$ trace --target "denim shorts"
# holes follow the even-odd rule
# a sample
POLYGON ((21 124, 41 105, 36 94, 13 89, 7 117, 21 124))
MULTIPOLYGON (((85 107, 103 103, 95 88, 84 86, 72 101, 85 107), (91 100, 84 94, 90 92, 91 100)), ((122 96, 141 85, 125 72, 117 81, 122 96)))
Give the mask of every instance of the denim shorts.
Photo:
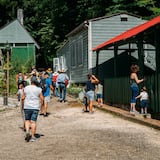
POLYGON ((28 109, 24 109, 25 119, 26 120, 30 120, 36 122, 37 120, 38 115, 39 111, 40 110, 28 109))
POLYGON ((94 98, 94 91, 88 91, 86 94, 86 95, 88 99, 88 100, 92 100, 93 102, 94 98))
POLYGON ((97 98, 103 98, 103 95, 101 94, 97 94, 97 98))
POLYGON ((146 107, 148 108, 149 104, 148 105, 148 100, 141 100, 140 104, 141 108, 146 107))

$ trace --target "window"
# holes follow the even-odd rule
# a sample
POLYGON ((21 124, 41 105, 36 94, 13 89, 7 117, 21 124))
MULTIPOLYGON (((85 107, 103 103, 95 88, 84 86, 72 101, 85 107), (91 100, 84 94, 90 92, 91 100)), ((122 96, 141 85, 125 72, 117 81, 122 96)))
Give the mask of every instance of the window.
POLYGON ((81 37, 79 38, 75 41, 76 40, 73 41, 70 47, 71 55, 71 65, 72 67, 76 66, 77 63, 77 67, 78 66, 83 64, 83 38, 81 37))
POLYGON ((121 17, 121 21, 128 21, 128 18, 126 17, 121 17))
POLYGON ((82 65, 83 63, 83 38, 81 38, 83 37, 79 38, 78 43, 78 56, 77 54, 78 60, 78 65, 82 65))
POLYGON ((128 21, 128 16, 126 15, 121 15, 120 18, 121 21, 128 21))
POLYGON ((71 65, 73 68, 76 64, 76 41, 73 41, 71 45, 71 65))
POLYGON ((53 58, 53 65, 54 71, 56 71, 60 70, 59 59, 60 58, 53 58))

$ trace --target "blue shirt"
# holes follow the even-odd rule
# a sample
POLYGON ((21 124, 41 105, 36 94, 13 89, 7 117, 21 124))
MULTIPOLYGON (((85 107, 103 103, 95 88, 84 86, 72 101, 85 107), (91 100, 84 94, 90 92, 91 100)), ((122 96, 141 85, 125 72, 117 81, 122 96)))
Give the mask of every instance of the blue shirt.
POLYGON ((44 97, 51 95, 50 94, 50 85, 52 85, 52 82, 50 78, 46 78, 46 90, 43 95, 44 95, 44 97))
POLYGON ((95 84, 91 83, 91 80, 88 80, 86 83, 86 91, 92 91, 90 90, 94 91, 95 89, 95 84))
POLYGON ((57 78, 57 82, 60 83, 65 83, 65 80, 69 80, 68 76, 64 73, 60 73, 57 78))

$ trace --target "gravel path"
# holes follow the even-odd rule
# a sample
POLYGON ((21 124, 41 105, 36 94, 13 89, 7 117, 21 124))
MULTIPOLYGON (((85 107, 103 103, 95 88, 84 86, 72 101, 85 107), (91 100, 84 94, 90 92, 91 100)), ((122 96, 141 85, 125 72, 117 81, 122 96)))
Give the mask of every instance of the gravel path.
POLYGON ((49 109, 50 115, 47 117, 39 116, 37 124, 37 135, 40 136, 36 142, 24 142, 24 132, 20 128, 22 125, 22 120, 20 115, 19 108, 8 109, 4 112, 0 112, 0 120, 1 124, 0 131, 0 160, 140 160, 160 160, 160 144, 159 137, 160 131, 122 119, 107 113, 97 110, 96 110, 94 114, 82 113, 82 106, 76 102, 74 98, 68 98, 68 103, 59 103, 56 98, 53 98, 50 104, 49 109))

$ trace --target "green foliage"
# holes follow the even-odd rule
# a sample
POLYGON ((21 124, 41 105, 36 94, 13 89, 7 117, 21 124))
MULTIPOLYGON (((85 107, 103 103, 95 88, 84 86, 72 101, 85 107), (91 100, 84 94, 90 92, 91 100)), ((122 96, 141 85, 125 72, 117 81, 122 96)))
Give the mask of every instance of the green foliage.
POLYGON ((52 60, 56 55, 56 50, 60 47, 62 42, 66 39, 65 35, 67 34, 84 21, 88 19, 99 17, 110 14, 120 12, 127 12, 138 15, 144 18, 149 19, 156 16, 160 14, 160 5, 159 0, 98 0, 29 0, 31 1, 25 0, 0 0, 0 9, 1 13, 0 22, 0 28, 4 25, 9 21, 14 20, 17 16, 17 9, 21 7, 24 11, 24 25, 25 27, 35 39, 37 41, 41 48, 38 52, 37 57, 38 66, 43 67, 47 67, 52 65, 52 60))
POLYGON ((0 71, 0 94, 2 94, 2 90, 3 92, 6 88, 6 82, 4 81, 5 77, 5 73, 2 71, 0 71))
POLYGON ((29 73, 31 68, 34 64, 33 59, 32 58, 28 59, 23 65, 20 61, 16 61, 12 62, 12 68, 10 72, 12 73, 10 74, 16 74, 20 71, 23 73, 29 73))
POLYGON ((79 93, 83 90, 83 87, 82 86, 78 86, 75 84, 71 85, 68 89, 67 87, 67 92, 71 95, 76 96, 74 97, 78 97, 79 93))

